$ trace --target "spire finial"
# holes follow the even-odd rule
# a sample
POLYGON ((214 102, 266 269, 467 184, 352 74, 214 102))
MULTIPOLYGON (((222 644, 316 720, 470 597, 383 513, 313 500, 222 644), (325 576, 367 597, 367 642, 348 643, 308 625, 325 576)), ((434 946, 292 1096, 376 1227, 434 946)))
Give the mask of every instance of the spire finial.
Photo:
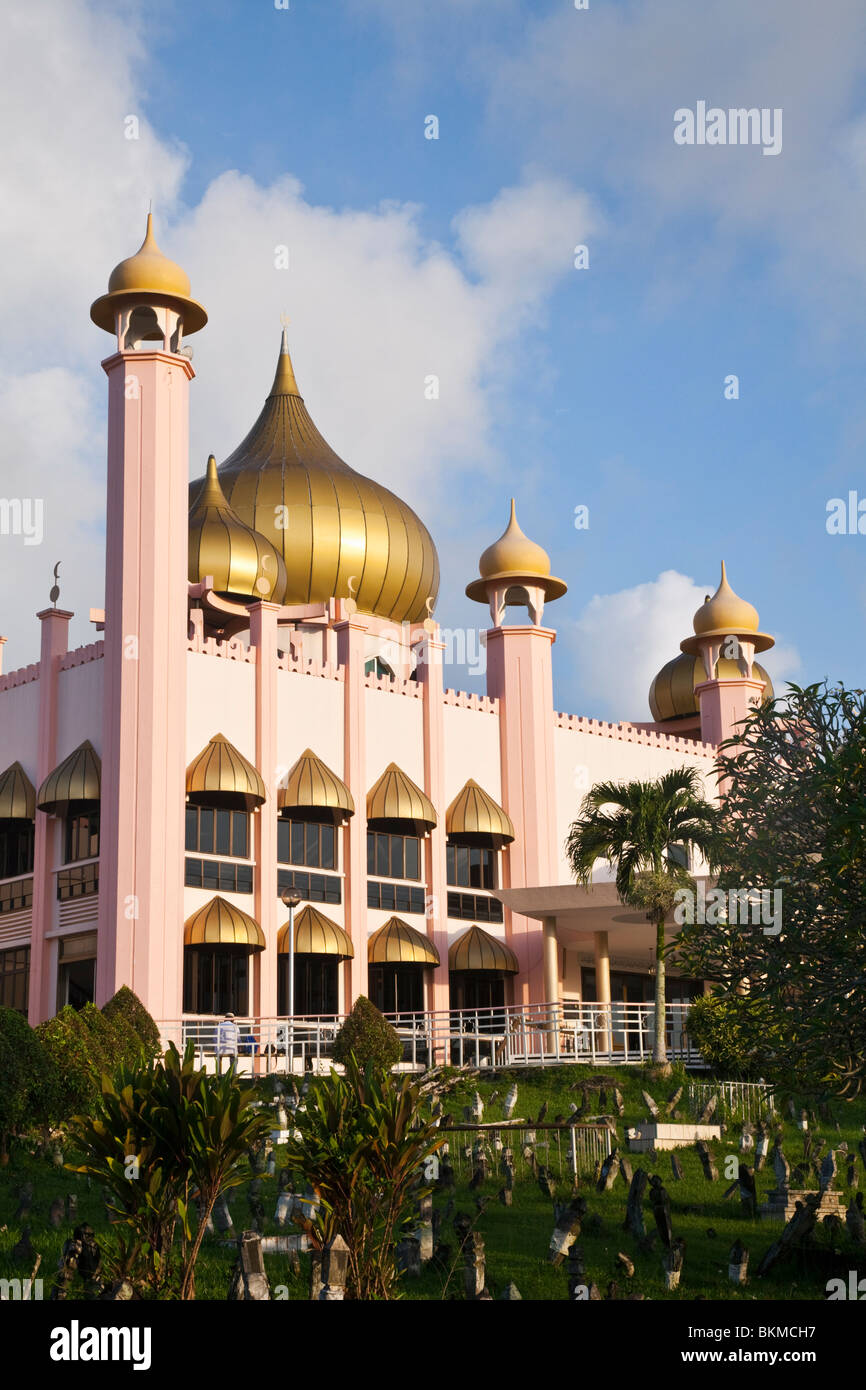
POLYGON ((53 571, 55 582, 50 591, 49 598, 52 602, 55 609, 56 608, 60 593, 58 570, 62 562, 58 561, 55 565, 53 571))
POLYGON ((282 326, 281 345, 276 372, 270 395, 292 395, 300 397, 300 393, 295 378, 289 350, 287 326, 289 318, 285 312, 280 315, 282 326))

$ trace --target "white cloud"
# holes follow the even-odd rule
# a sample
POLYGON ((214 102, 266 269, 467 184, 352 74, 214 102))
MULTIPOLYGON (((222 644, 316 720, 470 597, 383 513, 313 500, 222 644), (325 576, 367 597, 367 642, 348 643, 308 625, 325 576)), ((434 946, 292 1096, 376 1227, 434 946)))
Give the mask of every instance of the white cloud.
MULTIPOLYGON (((452 499, 454 471, 491 469, 489 394, 520 369, 518 335, 540 319, 558 278, 572 274, 571 248, 600 224, 588 201, 564 182, 530 175, 487 205, 464 210, 455 220, 453 251, 425 238, 420 208, 396 203, 360 210, 313 206, 290 175, 265 188, 236 170, 214 179, 197 206, 185 209, 179 200, 188 157, 177 140, 157 138, 144 115, 147 56, 131 6, 111 15, 100 6, 51 0, 36 11, 24 0, 6 5, 8 39, 0 63, 0 112, 17 137, 0 151, 0 194, 7 216, 0 286, 5 308, 5 389, 0 405, 0 436, 9 459, 16 447, 28 461, 30 491, 41 488, 64 527, 4 569, 0 632, 8 636, 7 669, 33 659, 38 639, 34 598, 56 559, 63 559, 64 601, 75 604, 74 642, 88 641, 87 610, 102 603, 104 557, 92 534, 103 518, 105 465, 105 383, 97 364, 111 342, 89 322, 89 304, 104 290, 110 268, 139 245, 148 198, 153 197, 158 242, 185 267, 211 321, 193 345, 197 377, 191 392, 191 473, 199 476, 208 451, 225 458, 251 426, 272 380, 282 310, 287 310, 298 379, 316 423, 347 463, 395 488, 418 508, 433 530, 459 519, 452 499), (425 377, 440 377, 439 400, 425 400, 425 377), (288 245, 290 270, 275 268, 275 246, 288 245), (129 115, 137 116, 139 140, 125 139, 129 115), (31 432, 21 406, 40 421, 31 432)), ((10 496, 13 474, 7 463, 5 491, 10 496)))
MULTIPOLYGON (((586 605, 577 619, 561 633, 575 667, 581 695, 592 700, 592 706, 578 711, 594 717, 641 722, 652 719, 647 698, 652 679, 665 663, 680 653, 680 641, 693 632, 692 618, 708 593, 714 593, 718 580, 701 584, 675 570, 666 570, 654 580, 610 594, 595 595, 586 605)), ((800 666, 799 654, 794 646, 785 642, 758 658, 767 669, 778 693, 800 666)))

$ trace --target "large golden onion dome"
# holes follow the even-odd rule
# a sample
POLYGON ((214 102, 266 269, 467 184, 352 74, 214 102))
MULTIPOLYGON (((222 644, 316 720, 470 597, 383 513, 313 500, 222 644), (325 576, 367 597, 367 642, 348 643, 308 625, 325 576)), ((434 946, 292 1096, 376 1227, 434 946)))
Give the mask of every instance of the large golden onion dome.
POLYGON ((483 552, 479 561, 480 578, 467 585, 466 592, 469 597, 483 602, 487 600, 488 586, 497 581, 534 582, 544 590, 546 598, 550 600, 560 597, 568 590, 564 581, 551 576, 551 563, 547 552, 539 545, 528 538, 517 522, 515 501, 512 497, 509 523, 501 537, 483 552))
POLYGON ((759 615, 753 605, 738 596, 728 582, 724 560, 721 565, 721 578, 716 593, 701 606, 694 615, 693 623, 695 636, 685 639, 681 645, 683 652, 696 653, 699 649, 701 639, 729 636, 738 636, 753 645, 756 652, 767 650, 774 645, 774 638, 759 632, 759 615))
MULTIPOLYGON (((352 470, 329 446, 313 423, 296 386, 285 331, 274 382, 259 417, 244 440, 219 469, 219 478, 225 497, 241 520, 272 542, 284 557, 287 574, 286 604, 322 603, 333 597, 353 598, 359 610, 397 621, 426 619, 438 593, 439 569, 436 549, 430 534, 409 506, 386 488, 352 470)), ((193 503, 204 485, 201 479, 190 488, 193 503)))
POLYGON ((226 500, 219 481, 215 459, 211 454, 205 479, 189 516, 189 550, 188 573, 190 582, 197 583, 207 576, 212 576, 215 592, 229 598, 264 600, 280 603, 284 601, 287 583, 286 570, 282 555, 269 540, 245 524, 226 500))
MULTIPOLYGON (((649 704, 653 719, 658 722, 680 719, 695 719, 700 715, 699 702, 694 689, 707 679, 702 657, 688 653, 681 653, 663 666, 653 680, 649 692, 649 704)), ((735 659, 721 656, 717 664, 718 679, 740 679, 742 673, 735 659)), ((754 679, 764 681, 763 702, 774 699, 774 690, 768 672, 756 661, 753 668, 754 679)))
MULTIPOLYGON (((115 307, 141 296, 149 302, 168 302, 180 312, 185 333, 190 334, 199 330, 207 323, 207 314, 203 307, 191 298, 191 285, 188 277, 181 267, 164 255, 156 243, 153 231, 152 214, 148 212, 144 242, 137 252, 119 263, 110 274, 107 294, 96 300, 91 308, 91 318, 100 327, 109 332, 115 332, 115 307)), ((162 337, 155 329, 148 337, 162 337)))

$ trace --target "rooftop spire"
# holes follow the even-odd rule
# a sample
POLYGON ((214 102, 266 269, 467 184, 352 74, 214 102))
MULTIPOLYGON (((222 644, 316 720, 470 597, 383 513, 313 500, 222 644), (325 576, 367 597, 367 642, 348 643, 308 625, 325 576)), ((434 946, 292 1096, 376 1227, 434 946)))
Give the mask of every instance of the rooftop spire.
POLYGON ((284 325, 282 332, 281 347, 275 376, 270 395, 292 395, 301 397, 296 381, 289 351, 287 329, 284 325))

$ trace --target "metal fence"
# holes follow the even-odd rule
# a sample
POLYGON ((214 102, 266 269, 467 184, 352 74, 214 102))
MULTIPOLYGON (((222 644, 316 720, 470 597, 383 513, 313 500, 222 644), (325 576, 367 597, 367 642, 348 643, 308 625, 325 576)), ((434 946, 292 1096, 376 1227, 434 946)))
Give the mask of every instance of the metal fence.
POLYGON ((598 1163, 610 1154, 616 1134, 607 1125, 587 1123, 534 1125, 526 1121, 494 1122, 482 1125, 454 1124, 447 1126, 448 1139, 437 1153, 440 1166, 447 1160, 460 1180, 472 1175, 483 1156, 489 1177, 494 1179, 504 1171, 503 1158, 507 1151, 516 1178, 534 1175, 537 1165, 543 1165, 555 1176, 564 1180, 593 1173, 598 1163))
POLYGON ((755 1123, 763 1116, 775 1113, 774 1093, 771 1086, 762 1082, 752 1083, 733 1081, 702 1082, 689 1081, 687 1091, 689 1103, 695 1115, 701 1112, 713 1095, 718 1095, 725 1110, 731 1119, 755 1123))
MULTIPOLYGON (((653 1058, 654 1006, 650 1004, 559 1003, 480 1009, 458 1009, 386 1015, 396 1029, 404 1047, 400 1069, 422 1070, 437 1065, 501 1068, 563 1064, 640 1064, 653 1058)), ((277 1071, 327 1071, 332 1064, 333 1044, 345 1015, 236 1019, 239 1037, 237 1048, 221 1029, 219 1017, 201 1017, 159 1022, 164 1047, 171 1041, 182 1051, 191 1040, 200 1063, 212 1068, 226 1067, 233 1061, 238 1071, 261 1074, 277 1071)), ((687 1004, 667 1004, 665 1012, 665 1041, 668 1059, 699 1068, 704 1062, 687 1035, 687 1004)))

